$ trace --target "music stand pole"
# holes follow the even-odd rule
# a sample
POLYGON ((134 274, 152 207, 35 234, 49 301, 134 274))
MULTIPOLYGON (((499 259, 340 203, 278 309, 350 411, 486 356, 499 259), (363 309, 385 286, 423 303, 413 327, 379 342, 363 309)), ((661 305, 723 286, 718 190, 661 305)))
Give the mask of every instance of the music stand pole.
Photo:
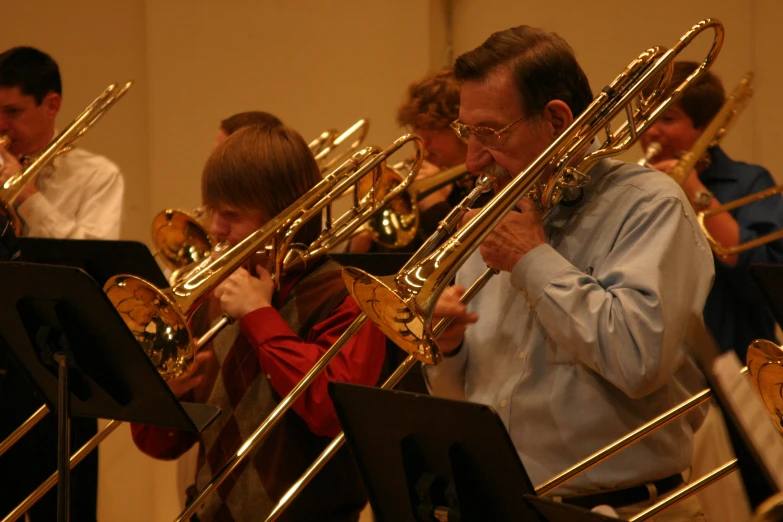
POLYGON ((58 473, 59 477, 58 498, 58 522, 69 522, 70 480, 70 407, 68 380, 68 357, 66 353, 61 351, 54 354, 54 358, 58 365, 59 392, 58 397, 58 473))

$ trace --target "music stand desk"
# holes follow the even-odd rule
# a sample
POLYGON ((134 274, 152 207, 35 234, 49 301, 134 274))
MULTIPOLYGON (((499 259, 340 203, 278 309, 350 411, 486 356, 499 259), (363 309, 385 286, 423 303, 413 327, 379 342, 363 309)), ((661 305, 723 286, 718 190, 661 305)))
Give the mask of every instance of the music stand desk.
POLYGON ((441 520, 459 520, 463 522, 503 521, 560 522, 617 521, 575 506, 550 506, 557 503, 544 498, 532 501, 528 496, 536 497, 534 489, 505 427, 493 409, 485 405, 344 383, 330 382, 329 390, 348 443, 365 485, 374 514, 379 522, 433 521, 436 508, 441 520))
POLYGON ((69 457, 68 424, 71 415, 94 418, 105 418, 202 432, 219 413, 218 407, 202 404, 181 404, 172 393, 99 285, 82 270, 69 267, 12 262, 0 264, 0 315, 0 346, 37 391, 49 408, 58 413, 58 472, 60 476, 58 499, 58 520, 67 520, 68 507, 69 457))
POLYGON ((21 255, 17 261, 76 267, 85 271, 102 287, 109 277, 120 274, 129 274, 141 277, 161 289, 169 287, 169 283, 146 245, 136 241, 116 240, 85 240, 38 238, 24 238, 18 239, 21 255))

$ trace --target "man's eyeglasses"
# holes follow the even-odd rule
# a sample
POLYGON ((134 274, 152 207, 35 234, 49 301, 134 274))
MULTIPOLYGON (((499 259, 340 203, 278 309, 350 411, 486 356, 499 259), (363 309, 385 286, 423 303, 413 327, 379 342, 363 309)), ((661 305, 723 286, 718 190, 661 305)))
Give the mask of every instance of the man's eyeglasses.
POLYGON ((467 143, 471 135, 475 136, 478 141, 487 148, 494 149, 500 149, 504 146, 508 136, 508 133, 513 126, 522 121, 525 117, 524 116, 497 131, 491 128, 483 126, 473 126, 464 124, 456 120, 449 125, 454 131, 460 140, 467 143))

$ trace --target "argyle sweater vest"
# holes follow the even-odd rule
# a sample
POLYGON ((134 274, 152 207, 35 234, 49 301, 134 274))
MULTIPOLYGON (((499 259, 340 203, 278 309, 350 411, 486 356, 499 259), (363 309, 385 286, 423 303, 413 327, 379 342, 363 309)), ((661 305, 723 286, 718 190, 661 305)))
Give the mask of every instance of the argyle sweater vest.
MULTIPOLYGON (((263 520, 280 498, 328 444, 331 439, 314 435, 303 419, 290 409, 269 434, 237 468, 209 499, 197 515, 199 522, 241 522, 263 520)), ((273 389, 259 366, 255 349, 240 332, 239 325, 235 323, 221 333, 214 341, 214 350, 221 367, 207 403, 221 407, 223 413, 201 434, 196 485, 199 492, 280 402, 281 398, 273 389)), ((279 521, 357 521, 366 501, 363 487, 350 455, 344 448, 326 466, 282 514, 279 521)), ((295 283, 278 310, 293 332, 304 340, 313 326, 326 319, 343 301, 347 295, 340 273, 341 266, 330 260, 325 260, 295 283)))

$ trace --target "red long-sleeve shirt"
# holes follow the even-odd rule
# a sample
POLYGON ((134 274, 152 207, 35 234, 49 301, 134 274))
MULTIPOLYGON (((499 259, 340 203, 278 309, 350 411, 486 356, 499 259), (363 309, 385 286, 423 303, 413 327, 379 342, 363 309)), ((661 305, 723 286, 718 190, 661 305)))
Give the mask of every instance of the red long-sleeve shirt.
MULTIPOLYGON (((361 312, 352 297, 348 296, 326 319, 317 324, 309 331, 306 339, 302 339, 294 333, 275 308, 264 307, 247 314, 240 322, 241 332, 256 350, 261 370, 268 378, 272 387, 281 397, 286 396, 361 312)), ((292 409, 306 422, 313 434, 335 437, 341 430, 327 387, 329 381, 374 385, 378 381, 385 354, 385 336, 369 321, 352 337, 293 405, 292 409)), ((134 442, 145 453, 158 459, 176 459, 198 441, 198 434, 174 429, 132 423, 131 429, 134 442)))

